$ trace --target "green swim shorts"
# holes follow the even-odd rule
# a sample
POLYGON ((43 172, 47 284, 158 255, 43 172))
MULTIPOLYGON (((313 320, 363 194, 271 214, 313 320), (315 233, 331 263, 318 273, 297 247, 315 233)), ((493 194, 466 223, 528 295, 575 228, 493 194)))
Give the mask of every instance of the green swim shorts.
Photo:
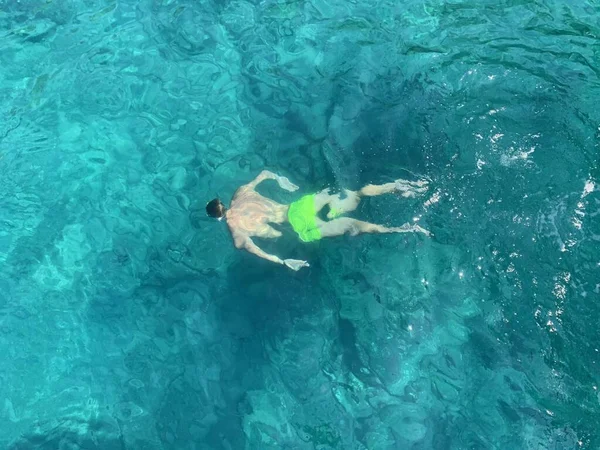
POLYGON ((317 213, 315 205, 315 200, 316 194, 311 194, 303 197, 289 206, 288 215, 288 219, 294 230, 303 242, 309 242, 321 239, 321 233, 316 224, 317 213))

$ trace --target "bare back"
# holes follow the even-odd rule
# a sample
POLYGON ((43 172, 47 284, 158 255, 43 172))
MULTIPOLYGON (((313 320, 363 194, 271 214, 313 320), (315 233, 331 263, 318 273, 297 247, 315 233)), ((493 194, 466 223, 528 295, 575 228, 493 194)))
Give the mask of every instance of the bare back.
POLYGON ((269 223, 281 224, 287 221, 287 216, 288 206, 280 204, 257 193, 252 185, 246 185, 241 187, 236 191, 232 200, 231 205, 226 214, 227 222, 236 246, 240 245, 245 238, 256 236, 266 238, 275 238, 281 236, 281 233, 270 226, 269 223))

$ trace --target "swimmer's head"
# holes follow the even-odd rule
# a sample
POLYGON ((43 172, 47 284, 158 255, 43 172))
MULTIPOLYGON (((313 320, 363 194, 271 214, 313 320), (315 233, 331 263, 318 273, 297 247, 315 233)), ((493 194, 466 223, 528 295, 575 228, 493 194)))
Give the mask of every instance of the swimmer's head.
POLYGON ((206 211, 209 216, 221 220, 224 218, 226 211, 226 207, 217 197, 209 202, 206 206, 206 211))

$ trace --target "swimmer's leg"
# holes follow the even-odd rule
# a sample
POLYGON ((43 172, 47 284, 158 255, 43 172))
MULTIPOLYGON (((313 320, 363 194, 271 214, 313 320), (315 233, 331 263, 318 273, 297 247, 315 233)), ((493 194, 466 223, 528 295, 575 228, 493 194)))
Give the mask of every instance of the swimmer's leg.
POLYGON ((325 205, 329 205, 330 209, 326 217, 331 220, 344 214, 355 210, 359 205, 361 197, 366 196, 376 196, 391 193, 397 193, 405 197, 414 197, 427 191, 428 187, 427 181, 423 180, 413 182, 399 179, 394 182, 381 185, 368 185, 357 191, 352 191, 347 189, 343 189, 343 193, 337 194, 330 194, 329 189, 325 189, 317 194, 315 198, 315 206, 317 211, 320 211, 325 205))
POLYGON ((342 215, 348 212, 354 211, 360 203, 360 195, 356 192, 345 189, 344 188, 343 193, 333 195, 329 193, 329 189, 325 189, 316 195, 315 202, 317 211, 327 204, 329 207, 329 211, 327 215, 328 219, 333 219, 342 215))
POLYGON ((398 193, 404 197, 414 197, 417 195, 425 193, 428 188, 428 182, 424 180, 414 181, 410 181, 399 179, 394 182, 381 185, 368 185, 359 190, 358 194, 362 196, 376 196, 391 193, 398 193))
POLYGON ((385 227, 380 225, 349 218, 340 218, 326 222, 319 220, 317 224, 322 237, 330 237, 339 236, 347 233, 353 236, 363 233, 397 233, 420 232, 426 235, 431 235, 428 231, 417 225, 405 224, 399 227, 385 227))

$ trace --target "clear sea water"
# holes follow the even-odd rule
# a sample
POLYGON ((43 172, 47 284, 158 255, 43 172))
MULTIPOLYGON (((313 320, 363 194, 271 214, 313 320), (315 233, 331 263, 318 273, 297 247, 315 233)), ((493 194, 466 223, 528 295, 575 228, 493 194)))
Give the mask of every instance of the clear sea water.
POLYGON ((600 4, 597 0, 397 1, 297 0, 229 1, 139 0, 2 0, 0 12, 0 449, 322 449, 600 449, 600 151, 600 4), (252 179, 264 167, 285 175, 302 188, 291 194, 265 182, 262 191, 283 203, 327 186, 352 188, 404 178, 432 180, 428 195, 414 200, 387 196, 364 200, 355 217, 392 226, 416 219, 435 234, 431 239, 410 235, 344 237, 303 245, 291 234, 263 247, 282 256, 307 259, 312 267, 296 273, 235 251, 224 224, 207 220, 203 206, 217 194, 228 201, 237 186, 252 179))

